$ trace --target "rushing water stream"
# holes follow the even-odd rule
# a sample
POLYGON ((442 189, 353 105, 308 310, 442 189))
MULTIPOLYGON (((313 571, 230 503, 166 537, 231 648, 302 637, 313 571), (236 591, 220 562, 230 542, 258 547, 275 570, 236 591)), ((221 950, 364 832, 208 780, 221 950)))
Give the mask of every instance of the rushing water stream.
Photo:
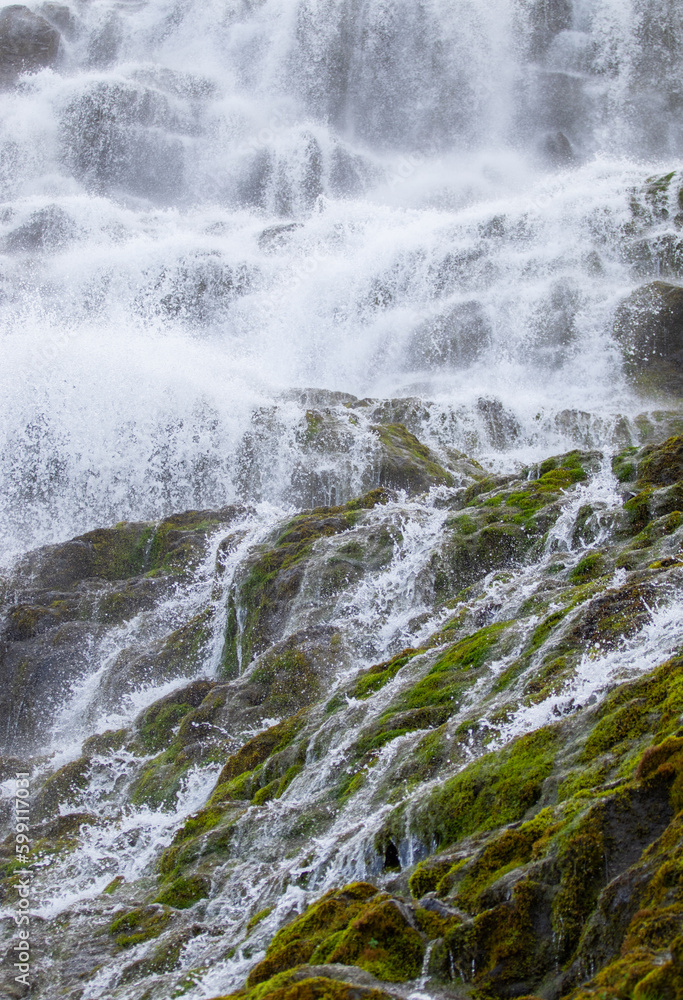
MULTIPOLYGON (((376 423, 404 423, 446 463, 464 451, 495 472, 509 473, 571 448, 601 449, 608 457, 564 509, 533 562, 511 575, 488 576, 477 599, 487 611, 477 626, 520 620, 506 648, 455 710, 448 736, 483 703, 468 753, 500 745, 596 699, 611 681, 650 670, 681 645, 680 591, 669 581, 646 627, 618 651, 594 651, 582 661, 569 688, 496 721, 496 680, 513 662, 539 619, 523 610, 540 591, 539 578, 561 556, 572 567, 589 545, 603 544, 622 501, 608 455, 636 439, 634 417, 649 407, 626 379, 612 326, 619 303, 644 281, 681 275, 675 189, 646 198, 647 179, 680 169, 683 152, 683 6, 672 0, 76 0, 72 3, 28 3, 59 32, 59 49, 45 67, 7 81, 0 106, 0 564, 9 565, 27 550, 122 520, 153 520, 178 511, 243 504, 216 578, 217 531, 191 580, 168 590, 152 609, 90 637, 82 669, 66 684, 34 773, 46 774, 78 757, 84 736, 128 726, 143 708, 194 677, 219 677, 229 597, 238 593, 241 569, 292 509, 348 500, 375 486, 376 423), (120 665, 135 648, 147 649, 210 605, 213 637, 200 664, 136 686, 120 665), (594 521, 589 541, 576 536, 577 516, 590 503, 594 521), (322 445, 314 443, 319 410, 332 422, 322 445)), ((388 783, 402 789, 401 761, 425 736, 421 729, 387 743, 357 794, 335 813, 326 797, 356 739, 426 667, 420 656, 368 702, 349 697, 311 741, 306 762, 279 799, 235 818, 233 852, 203 913, 204 926, 184 941, 181 969, 194 970, 183 987, 193 1000, 236 989, 277 928, 313 895, 344 881, 382 875, 372 843, 398 797, 384 805, 388 783), (246 918, 269 905, 275 908, 247 934, 246 918)), ((408 500, 402 495, 365 514, 354 531, 319 542, 320 563, 356 537, 387 540, 372 570, 331 597, 312 566, 290 610, 282 635, 327 628, 344 637, 331 691, 344 692, 357 671, 427 642, 453 611, 434 602, 433 566, 457 483, 408 500)), ((61 811, 98 814, 74 851, 39 866, 34 889, 38 919, 67 923, 72 941, 85 940, 111 879, 150 886, 160 852, 213 791, 220 765, 196 763, 172 806, 130 805, 131 775, 141 760, 122 749, 97 755, 84 792, 61 811)), ((37 996, 142 998, 143 986, 119 979, 124 959, 104 959, 83 993, 55 993, 61 973, 45 970, 37 996)), ((415 863, 433 847, 410 835, 410 808, 398 849, 402 866, 415 863)), ((147 953, 142 943, 124 956, 128 964, 147 953)), ((415 995, 430 991, 426 964, 415 995)), ((278 721, 256 719, 252 733, 278 721)))

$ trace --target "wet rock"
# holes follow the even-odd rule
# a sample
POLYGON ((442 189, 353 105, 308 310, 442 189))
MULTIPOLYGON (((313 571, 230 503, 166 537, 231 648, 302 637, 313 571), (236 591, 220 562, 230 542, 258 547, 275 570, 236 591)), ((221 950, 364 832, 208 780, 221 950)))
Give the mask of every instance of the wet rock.
POLYGON ((325 409, 337 406, 350 406, 358 402, 358 398, 349 393, 316 388, 289 390, 281 395, 284 400, 293 400, 300 403, 304 409, 325 409))
POLYGON ((570 165, 576 161, 576 155, 570 141, 563 132, 559 131, 558 132, 550 133, 543 137, 539 144, 540 151, 543 157, 550 166, 557 168, 564 168, 570 165))
POLYGON ((472 300, 454 304, 445 314, 420 326, 412 336, 408 354, 409 367, 443 368, 448 367, 459 369, 471 365, 483 357, 491 343, 492 331, 484 310, 478 301, 472 300))
MULTIPOLYGON (((187 513, 81 536, 74 552, 57 546, 32 554, 5 587, 2 655, 13 657, 10 681, 22 681, 49 649, 71 659, 91 629, 113 637, 139 601, 146 609, 127 657, 107 660, 111 698, 148 670, 201 670, 193 652, 209 622, 226 611, 224 677, 187 682, 144 710, 131 728, 98 733, 84 741, 80 757, 51 773, 48 759, 31 762, 42 880, 71 869, 96 805, 106 842, 107 887, 84 908, 79 901, 57 933, 82 934, 86 920, 98 948, 59 970, 74 981, 102 963, 138 992, 159 976, 167 993, 182 987, 187 972, 178 959, 190 949, 221 958, 237 943, 254 965, 242 999, 378 1000, 412 990, 429 951, 427 991, 448 997, 475 990, 488 997, 613 995, 626 980, 658 996, 676 995, 679 959, 683 782, 683 657, 623 677, 618 654, 679 593, 683 571, 683 464, 675 413, 661 414, 631 427, 648 444, 627 446, 613 461, 623 498, 586 503, 577 492, 603 469, 602 455, 575 450, 507 476, 488 475, 463 455, 463 485, 439 491, 435 506, 379 490, 351 503, 288 515, 249 551, 231 582, 232 563, 219 566, 210 602, 184 621, 157 619, 156 631, 142 627, 158 601, 175 608, 215 530, 226 528, 224 554, 243 536, 229 510, 187 513), (398 612, 401 626, 374 662, 365 617, 355 619, 350 594, 383 621, 384 583, 403 571, 409 520, 426 514, 439 526, 424 541, 423 565, 398 612), (149 808, 167 813, 153 834, 162 850, 130 884, 116 866, 148 849, 149 808), (331 871, 362 867, 383 877, 382 890, 366 882, 316 890, 331 871), (173 809, 190 791, 200 807, 171 826, 173 809), (236 898, 244 914, 196 924, 236 898), (549 530, 569 512, 558 550, 548 553, 549 530), (592 664, 606 691, 585 695, 585 679, 592 664), (594 550, 584 549, 593 517, 604 517, 594 550), (52 570, 64 589, 48 589, 52 570)), ((375 428, 379 403, 311 397, 311 422, 332 442, 341 410, 375 428)), ((11 907, 16 893, 11 840, 0 843, 0 896, 11 907)), ((56 933, 48 921, 34 926, 45 954, 56 933)))
MULTIPOLYGON (((41 634, 31 632, 29 638, 12 638, 12 631, 0 645, 0 713, 3 723, 0 733, 0 746, 15 753, 27 753, 36 748, 36 742, 47 734, 64 703, 65 693, 88 669, 90 648, 98 629, 84 622, 72 622, 66 625, 48 628, 41 634)), ((19 636, 27 634, 22 625, 19 636)))
POLYGON ((60 41, 60 33, 49 21, 22 5, 15 4, 0 9, 0 84, 6 85, 14 83, 20 74, 35 71, 55 65, 58 57, 60 41))
POLYGON ((369 159, 340 145, 336 145, 332 152, 329 169, 329 184, 332 195, 336 197, 356 197, 363 194, 371 184, 376 183, 382 179, 381 170, 369 159))
MULTIPOLYGON (((12 604, 8 603, 0 641, 0 707, 5 724, 0 737, 3 746, 21 752, 45 738, 55 719, 57 706, 89 668, 92 644, 102 638, 107 630, 157 606, 179 580, 189 579, 206 552, 207 536, 221 526, 227 526, 242 509, 233 507, 215 511, 189 511, 157 522, 123 523, 112 529, 99 529, 64 544, 45 547, 22 557, 7 585, 12 604)), ((184 677, 199 665, 211 639, 212 608, 205 608, 184 622, 166 629, 162 637, 141 635, 137 649, 125 648, 115 658, 92 704, 116 709, 127 695, 141 686, 184 677)))
POLYGON ((554 37, 561 31, 571 28, 573 16, 573 5, 571 0, 534 0, 529 7, 529 21, 531 30, 530 39, 530 49, 533 57, 538 58, 543 56, 554 37))
POLYGON ((138 297, 137 303, 143 312, 155 315, 161 314, 193 325, 206 325, 221 318, 234 300, 249 291, 257 273, 254 268, 243 264, 228 263, 217 253, 207 252, 179 260, 175 265, 164 267, 138 297))
POLYGON ((576 316, 581 303, 580 291, 575 284, 567 280, 561 280, 553 283, 549 293, 536 312, 533 322, 535 338, 534 351, 541 362, 549 367, 557 367, 567 358, 568 352, 576 336, 576 316))
POLYGON ((622 348, 626 373, 636 386, 646 392, 669 392, 678 395, 683 394, 683 288, 657 280, 637 290, 622 303, 617 312, 614 324, 614 336, 622 348))
MULTIPOLYGON (((263 545, 246 559, 241 567, 229 600, 224 663, 227 670, 243 667, 282 638, 293 600, 299 594, 316 542, 341 534, 355 527, 364 512, 388 501, 389 494, 379 488, 360 499, 338 507, 322 507, 304 512, 285 524, 268 544, 263 545)), ((342 579, 328 590, 334 592, 348 575, 342 566, 342 579)))
POLYGON ((286 246, 290 239, 291 235, 303 226, 304 223, 292 222, 269 227, 262 231, 258 239, 259 248, 267 252, 273 252, 286 246))
POLYGON ((63 4, 49 0, 49 2, 43 3, 39 8, 39 14, 56 27, 65 38, 71 40, 76 36, 78 28, 78 21, 71 8, 63 4))
POLYGON ((476 405, 476 410, 482 422, 488 444, 495 450, 502 450, 512 446, 520 433, 520 428, 518 422, 512 413, 504 407, 501 401, 495 398, 480 397, 476 405))
POLYGON ((377 457, 379 486, 391 489, 405 489, 411 493, 426 491, 432 487, 441 485, 452 486, 454 482, 452 475, 441 466, 433 452, 423 444, 401 424, 390 424, 371 428, 379 438, 381 448, 377 457))
POLYGON ((63 156, 67 166, 90 190, 105 194, 118 191, 165 201, 180 196, 184 183, 184 147, 180 134, 190 132, 190 123, 175 114, 167 97, 156 90, 131 83, 99 82, 91 85, 67 105, 62 116, 61 133, 63 156))
POLYGON ((123 38, 123 27, 121 19, 117 13, 111 11, 91 37, 88 44, 88 62, 91 67, 106 68, 112 65, 116 60, 123 38))
POLYGON ((77 236, 77 227, 68 214, 57 205, 51 205, 32 213, 27 222, 7 234, 2 241, 2 248, 5 252, 14 253, 55 252, 61 250, 77 236))
POLYGON ((637 467, 637 474, 639 482, 660 486, 669 486, 683 480, 683 436, 672 436, 659 446, 646 446, 640 453, 640 460, 637 467))

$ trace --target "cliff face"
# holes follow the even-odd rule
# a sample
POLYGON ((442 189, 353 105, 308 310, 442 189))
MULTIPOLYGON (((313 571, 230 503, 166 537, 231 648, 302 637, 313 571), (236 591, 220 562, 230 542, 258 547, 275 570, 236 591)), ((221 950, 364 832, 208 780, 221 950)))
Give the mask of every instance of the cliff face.
MULTIPOLYGON (((158 522, 124 523, 28 554, 5 581, 2 668, 4 790, 18 770, 31 773, 31 862, 35 996, 139 998, 236 994, 252 1000, 405 996, 415 989, 434 996, 668 998, 682 994, 680 857, 683 774, 683 658, 679 655, 683 532, 683 439, 678 415, 661 413, 632 424, 633 442, 608 461, 599 452, 573 451, 510 475, 493 475, 462 455, 437 456, 397 423, 378 425, 379 455, 368 494, 344 504, 289 513, 242 507, 182 513, 158 522)), ((11 833, 2 844, 2 903, 8 915, 17 901, 21 874, 11 833)), ((312 435, 326 433, 326 418, 311 416, 312 435)), ((24 995, 5 971, 7 996, 24 995)), ((13 922, 5 920, 5 949, 12 948, 13 922)))

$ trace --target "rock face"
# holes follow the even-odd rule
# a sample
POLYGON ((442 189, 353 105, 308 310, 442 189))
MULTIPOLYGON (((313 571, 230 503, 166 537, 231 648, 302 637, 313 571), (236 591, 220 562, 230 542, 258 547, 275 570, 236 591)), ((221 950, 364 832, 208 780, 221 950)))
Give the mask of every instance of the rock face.
POLYGON ((0 82, 5 85, 14 83, 20 74, 30 72, 53 66, 57 60, 60 42, 60 33, 49 21, 22 5, 15 4, 0 9, 0 82))
MULTIPOLYGON (((46 738, 51 724, 71 689, 87 671, 94 648, 108 631, 159 605, 178 581, 190 574, 203 555, 206 533, 221 524, 227 526, 239 511, 234 507, 219 512, 187 512, 159 522, 123 523, 115 528, 97 530, 63 544, 43 548, 26 556, 5 586, 5 618, 0 645, 0 717, 3 721, 0 742, 0 752, 26 753, 46 738)), ((188 663, 206 643, 207 615, 184 623, 178 629, 151 629, 134 651, 123 649, 114 661, 101 691, 105 701, 112 686, 118 696, 145 681, 158 683, 187 674, 188 663)))
POLYGON ((683 287, 660 281, 655 281, 637 290, 620 307, 615 318, 614 333, 616 338, 623 348, 627 373, 636 384, 646 390, 661 390, 683 395, 683 287))
MULTIPOLYGON (((682 996, 683 664, 676 631, 683 580, 683 437, 653 438, 653 421, 637 420, 644 438, 615 455, 610 473, 598 452, 572 451, 509 475, 492 475, 461 455, 449 480, 428 449, 398 424, 373 425, 379 455, 403 476, 403 492, 381 486, 346 504, 271 514, 239 507, 181 513, 158 522, 124 523, 28 554, 3 584, 2 717, 8 721, 0 778, 31 772, 33 895, 39 903, 77 887, 79 902, 63 901, 60 922, 35 922, 37 997, 81 990, 107 977, 108 996, 163 998, 192 990, 244 1000, 385 1000, 421 990, 448 997, 645 1000, 682 996), (74 682, 79 695, 68 719, 78 743, 54 760, 45 751, 46 736, 74 682), (90 713, 75 710, 89 697, 90 713)), ((9 911, 20 897, 11 827, 0 845, 0 901, 9 911)), ((660 416, 660 427, 681 428, 679 415, 660 416)), ((0 928, 9 949, 15 926, 7 920, 0 928)))

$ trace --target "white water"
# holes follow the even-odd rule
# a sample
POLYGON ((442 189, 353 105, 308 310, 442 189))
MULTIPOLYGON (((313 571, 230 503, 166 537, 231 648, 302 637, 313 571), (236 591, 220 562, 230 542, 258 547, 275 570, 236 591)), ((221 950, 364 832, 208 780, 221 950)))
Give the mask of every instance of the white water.
MULTIPOLYGON (((290 387, 318 386, 373 397, 418 396, 439 404, 426 434, 490 458, 503 451, 511 461, 581 441, 587 432, 561 412, 583 410, 592 444, 609 442, 617 414, 640 409, 624 386, 609 324, 618 300, 643 278, 628 262, 631 190, 651 174, 676 167, 683 147, 680 83, 682 11, 663 0, 457 0, 391 0, 265 0, 258 2, 149 2, 130 4, 100 2, 73 8, 57 66, 27 77, 4 96, 0 118, 0 510, 3 555, 113 520, 219 503, 246 493, 279 503, 290 500, 293 469, 302 456, 295 432, 303 411, 295 402, 259 418, 290 387), (502 437, 483 425, 477 399, 498 397, 513 417, 502 437)), ((671 220, 643 221, 652 232, 671 230, 671 220)))

